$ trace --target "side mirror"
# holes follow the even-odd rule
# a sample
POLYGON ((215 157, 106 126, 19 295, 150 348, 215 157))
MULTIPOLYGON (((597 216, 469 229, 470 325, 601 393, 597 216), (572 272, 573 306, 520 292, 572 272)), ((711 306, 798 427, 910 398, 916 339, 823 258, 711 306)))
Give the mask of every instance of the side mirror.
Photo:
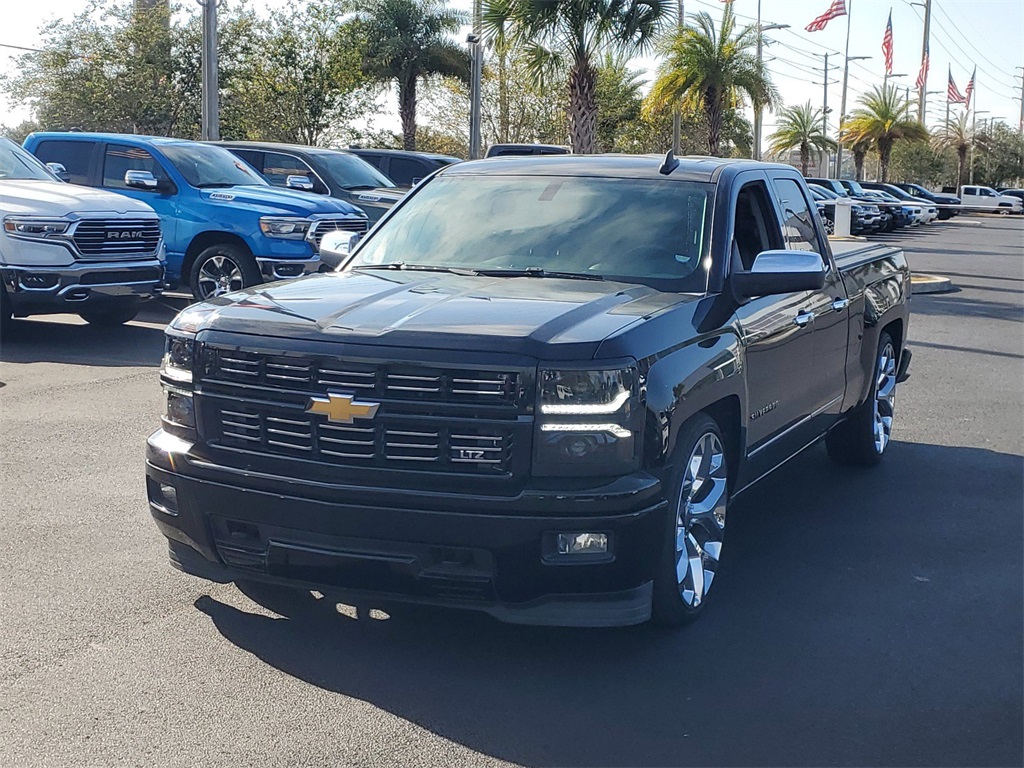
POLYGON ((769 250, 761 253, 756 257, 751 269, 734 273, 731 278, 734 289, 739 296, 750 298, 759 296, 784 294, 812 290, 819 290, 823 287, 825 278, 825 265, 820 255, 812 251, 786 250, 769 250))
POLYGON ((361 238, 361 233, 339 230, 335 230, 326 233, 321 240, 319 250, 321 262, 333 269, 338 267, 348 262, 352 251, 361 238))
POLYGON ((124 181, 125 185, 130 188, 152 191, 157 190, 159 183, 155 176, 150 171, 138 170, 130 170, 125 173, 124 181))
POLYGON ((304 191, 314 191, 314 184, 307 176, 299 175, 288 175, 286 178, 286 186, 288 189, 304 191))
POLYGON ((66 182, 70 182, 70 175, 63 164, 56 162, 45 163, 47 168, 62 181, 66 182))

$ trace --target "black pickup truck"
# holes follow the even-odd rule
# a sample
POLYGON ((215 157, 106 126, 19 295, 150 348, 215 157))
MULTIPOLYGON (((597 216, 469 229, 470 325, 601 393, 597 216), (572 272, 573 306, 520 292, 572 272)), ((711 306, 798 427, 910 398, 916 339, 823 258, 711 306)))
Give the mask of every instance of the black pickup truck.
POLYGON ((149 506, 177 568, 215 582, 266 585, 302 601, 313 590, 368 608, 410 601, 472 608, 512 622, 560 625, 682 624, 699 615, 718 572, 729 503, 770 472, 821 438, 839 462, 877 464, 890 442, 897 382, 907 377, 910 273, 899 248, 851 243, 838 254, 829 246, 803 180, 789 165, 671 156, 507 158, 452 165, 415 188, 352 252, 342 270, 224 295, 184 310, 168 328, 161 378, 167 395, 162 427, 148 439, 146 470, 149 506))

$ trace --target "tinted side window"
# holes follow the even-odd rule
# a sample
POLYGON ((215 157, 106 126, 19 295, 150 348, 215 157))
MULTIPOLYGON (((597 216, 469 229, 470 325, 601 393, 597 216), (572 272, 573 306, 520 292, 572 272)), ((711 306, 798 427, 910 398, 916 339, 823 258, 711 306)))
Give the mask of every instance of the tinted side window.
POLYGON ((779 249, 783 247, 774 211, 770 203, 765 185, 761 182, 752 182, 744 185, 737 196, 734 223, 734 239, 735 253, 739 256, 742 269, 750 271, 757 255, 766 250, 779 249))
POLYGON ((412 186, 415 181, 419 181, 434 170, 421 160, 399 157, 391 157, 388 176, 399 186, 412 186))
POLYGON ((782 211, 782 229, 791 249, 813 251, 821 255, 822 251, 817 236, 817 230, 814 224, 814 217, 800 188, 795 179, 774 179, 773 183, 782 211))
POLYGON ((104 158, 103 173, 103 186, 114 189, 127 189, 124 179, 127 171, 131 170, 148 171, 159 180, 167 181, 167 176, 157 160, 146 149, 112 144, 107 146, 104 158))
POLYGON ((371 153, 355 152, 356 155, 366 162, 372 165, 380 170, 383 169, 383 162, 384 158, 381 154, 371 153))
POLYGON ((263 153, 255 150, 247 150, 232 148, 229 150, 262 174, 263 160, 263 153))
POLYGON ((87 185, 89 181, 89 167, 95 148, 95 143, 86 141, 75 141, 47 140, 40 143, 34 154, 44 163, 54 162, 63 164, 70 175, 70 182, 76 184, 87 185))
POLYGON ((308 165, 296 157, 280 153, 266 152, 262 171, 268 182, 275 186, 285 187, 288 175, 299 175, 307 178, 312 182, 316 178, 308 165))

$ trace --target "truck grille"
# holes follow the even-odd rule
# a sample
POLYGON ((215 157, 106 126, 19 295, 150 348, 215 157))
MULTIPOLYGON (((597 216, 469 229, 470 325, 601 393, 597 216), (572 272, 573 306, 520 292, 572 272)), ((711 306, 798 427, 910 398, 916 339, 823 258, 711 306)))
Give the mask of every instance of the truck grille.
POLYGON ((73 242, 82 257, 88 259, 130 257, 153 254, 157 249, 160 239, 160 225, 158 219, 87 219, 78 223, 73 234, 73 242))
POLYGON ((212 445, 266 455, 289 457, 338 466, 486 475, 512 475, 512 462, 514 437, 522 432, 524 451, 520 461, 529 462, 530 421, 520 419, 526 400, 526 371, 440 368, 309 355, 273 355, 203 344, 199 351, 198 387, 202 416, 200 427, 203 438, 212 445), (323 398, 328 395, 349 396, 358 404, 377 404, 370 416, 355 415, 351 424, 330 421, 325 413, 308 413, 312 397, 323 398))
POLYGON ((317 220, 313 226, 312 235, 313 240, 317 249, 319 249, 322 239, 326 233, 339 230, 360 233, 365 233, 368 228, 368 220, 364 218, 353 217, 349 218, 325 219, 317 220))
POLYGON ((291 409, 236 403, 219 403, 216 408, 217 435, 209 436, 214 444, 255 452, 308 459, 338 465, 495 474, 507 473, 512 441, 511 430, 489 427, 409 426, 392 421, 352 425, 330 424, 319 416, 307 414, 300 408, 291 409))

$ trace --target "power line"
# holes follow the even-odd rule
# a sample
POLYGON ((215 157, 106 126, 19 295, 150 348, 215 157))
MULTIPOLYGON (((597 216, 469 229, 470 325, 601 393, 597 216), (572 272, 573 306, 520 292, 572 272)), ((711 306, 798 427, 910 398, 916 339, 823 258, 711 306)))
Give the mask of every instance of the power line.
MULTIPOLYGON (((939 4, 933 1, 934 6, 953 26, 953 28, 970 47, 975 50, 980 57, 996 70, 1008 77, 1013 77, 1012 73, 1008 72, 1000 67, 985 56, 985 54, 974 45, 960 29, 957 22, 952 19, 939 4)), ((965 56, 970 56, 965 52, 957 46, 965 56)), ((941 28, 949 34, 949 31, 943 27, 941 28)))

